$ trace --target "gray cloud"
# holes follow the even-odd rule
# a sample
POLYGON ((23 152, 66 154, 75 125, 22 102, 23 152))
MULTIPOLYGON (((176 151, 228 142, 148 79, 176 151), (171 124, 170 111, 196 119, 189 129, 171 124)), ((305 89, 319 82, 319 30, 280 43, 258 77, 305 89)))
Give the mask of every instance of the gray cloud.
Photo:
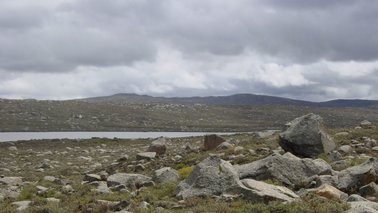
POLYGON ((63 0, 30 2, 26 0, 5 0, 0 3, 0 96, 5 97, 29 97, 62 98, 103 95, 121 92, 134 92, 168 96, 226 94, 245 92, 279 95, 310 100, 320 100, 342 97, 378 98, 377 92, 378 46, 378 5, 372 0, 324 0, 314 1, 292 0, 246 0, 236 1, 214 0, 165 1, 145 0, 63 0))

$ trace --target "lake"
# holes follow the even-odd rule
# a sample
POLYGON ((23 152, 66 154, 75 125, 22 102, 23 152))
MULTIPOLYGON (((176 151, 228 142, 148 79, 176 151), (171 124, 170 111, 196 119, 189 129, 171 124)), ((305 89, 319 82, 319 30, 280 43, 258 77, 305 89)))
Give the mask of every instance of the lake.
POLYGON ((233 134, 235 133, 221 133, 199 132, 0 132, 0 142, 14 141, 23 140, 29 140, 52 139, 88 139, 93 137, 106 138, 134 139, 145 138, 155 138, 162 137, 173 138, 184 137, 199 136, 203 136, 207 134, 217 134, 222 135, 233 134))

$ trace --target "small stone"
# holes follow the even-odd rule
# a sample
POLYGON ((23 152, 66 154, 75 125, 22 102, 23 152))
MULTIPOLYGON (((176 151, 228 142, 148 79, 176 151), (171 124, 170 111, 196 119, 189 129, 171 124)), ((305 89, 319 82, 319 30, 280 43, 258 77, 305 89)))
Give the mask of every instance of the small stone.
POLYGON ((41 186, 36 186, 38 196, 39 195, 45 195, 47 192, 48 188, 41 186))
POLYGON ((350 134, 347 132, 339 132, 334 135, 336 136, 347 136, 350 134))
POLYGON ((18 151, 17 147, 15 146, 11 146, 7 148, 9 149, 7 150, 12 151, 18 151))
POLYGON ((350 145, 344 145, 340 147, 339 148, 338 150, 342 155, 346 155, 352 153, 353 149, 350 145))
POLYGON ((237 153, 239 153, 243 151, 244 149, 244 147, 240 146, 238 146, 234 148, 234 152, 237 153))
POLYGON ((66 185, 62 187, 62 191, 65 193, 73 193, 74 191, 73 187, 70 185, 66 185))
POLYGON ((340 152, 333 150, 335 151, 331 151, 328 155, 331 161, 337 161, 342 160, 342 154, 340 154, 340 152))
POLYGON ((181 161, 183 158, 181 155, 175 155, 174 157, 174 161, 177 162, 181 161))
POLYGON ((17 209, 15 209, 19 212, 25 211, 25 210, 29 208, 29 207, 32 202, 32 201, 25 200, 25 201, 12 202, 12 205, 17 207, 17 209))
POLYGON ((263 155, 269 154, 271 150, 269 149, 271 148, 263 147, 259 147, 261 148, 257 148, 256 151, 258 154, 263 155))
POLYGON ((51 182, 53 182, 58 178, 56 178, 52 176, 45 176, 43 179, 43 180, 51 182))
POLYGON ((139 204, 138 209, 143 210, 149 210, 147 209, 151 206, 150 205, 148 202, 144 201, 143 201, 139 204))
POLYGON ((102 181, 106 181, 108 176, 110 175, 105 171, 102 171, 98 173, 102 181))
POLYGON ((145 170, 146 169, 144 165, 143 164, 139 164, 135 166, 134 171, 136 172, 140 172, 145 170))
POLYGON ((55 198, 51 197, 50 198, 46 198, 47 202, 54 203, 60 203, 60 199, 55 198))
POLYGON ((91 182, 96 181, 101 181, 101 179, 100 175, 94 174, 86 174, 83 179, 85 181, 91 182))
POLYGON ((97 193, 102 194, 107 194, 111 193, 111 192, 105 181, 101 181, 97 183, 99 184, 98 185, 96 189, 95 190, 97 193))
POLYGON ((225 150, 229 149, 233 147, 233 145, 227 142, 225 142, 221 143, 221 144, 217 146, 217 150, 225 150))
POLYGON ((143 153, 138 153, 136 157, 137 160, 151 160, 155 158, 156 156, 156 152, 141 152, 143 153))
POLYGON ((120 157, 117 161, 120 162, 124 162, 128 160, 129 158, 130 157, 126 154, 124 154, 124 155, 120 157))

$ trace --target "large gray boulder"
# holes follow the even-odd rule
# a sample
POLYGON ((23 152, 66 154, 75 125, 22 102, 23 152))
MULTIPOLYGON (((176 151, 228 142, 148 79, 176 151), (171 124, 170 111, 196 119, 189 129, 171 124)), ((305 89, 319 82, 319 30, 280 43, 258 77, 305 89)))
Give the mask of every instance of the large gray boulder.
POLYGON ((260 180, 275 179, 280 181, 286 185, 295 188, 299 188, 305 186, 307 183, 304 181, 315 175, 333 175, 334 171, 332 170, 331 166, 321 159, 314 159, 306 158, 302 159, 288 152, 283 155, 276 153, 269 156, 263 159, 252 162, 247 164, 241 165, 236 165, 235 168, 239 174, 240 179, 251 179, 260 180))
POLYGON ((346 169, 339 172, 338 175, 338 183, 337 188, 343 191, 349 192, 354 190, 358 190, 359 188, 368 184, 372 182, 376 182, 378 179, 378 165, 375 159, 371 158, 362 164, 352 167, 346 169))
POLYGON ((307 115, 297 118, 289 123, 287 129, 283 132, 279 134, 279 144, 284 150, 292 153, 298 156, 303 157, 309 157, 316 158, 320 154, 324 153, 328 153, 336 148, 335 144, 326 132, 323 126, 323 122, 321 117, 312 113, 307 115))
POLYGON ((179 173, 175 170, 169 167, 165 167, 154 171, 153 176, 152 174, 152 179, 155 183, 160 184, 164 184, 178 181, 179 177, 179 173))
POLYGON ((176 190, 176 196, 182 199, 184 199, 192 197, 203 196, 220 195, 225 192, 239 188, 240 184, 239 177, 237 172, 230 163, 219 158, 220 157, 212 156, 203 161, 196 165, 192 172, 187 179, 181 182, 178 186, 176 190))
POLYGON ((267 203, 271 201, 291 202, 296 200, 299 199, 299 196, 289 189, 285 187, 268 184, 261 181, 257 181, 252 179, 245 179, 241 181, 244 187, 241 188, 242 193, 244 199, 255 202, 262 202, 267 203))
POLYGON ((108 187, 123 185, 131 189, 134 189, 139 188, 144 185, 148 182, 151 182, 151 178, 147 176, 139 174, 121 173, 117 173, 108 177, 107 182, 108 187))
POLYGON ((216 149, 221 143, 225 142, 225 139, 215 134, 211 134, 213 135, 205 135, 204 140, 204 150, 207 150, 205 151, 216 149))

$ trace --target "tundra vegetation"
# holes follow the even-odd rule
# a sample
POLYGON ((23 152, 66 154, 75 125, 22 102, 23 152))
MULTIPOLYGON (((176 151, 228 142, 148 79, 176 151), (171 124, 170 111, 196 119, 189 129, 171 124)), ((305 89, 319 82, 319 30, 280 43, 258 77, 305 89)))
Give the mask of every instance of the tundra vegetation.
POLYGON ((6 142, 0 143, 0 212, 222 212, 362 212, 378 212, 378 206, 375 202, 378 196, 378 165, 375 159, 378 157, 378 130, 373 123, 361 122, 356 123, 356 128, 327 128, 320 116, 310 114, 293 120, 283 131, 266 131, 219 136, 176 138, 140 139, 134 140, 95 138, 83 140, 47 140, 6 142))

